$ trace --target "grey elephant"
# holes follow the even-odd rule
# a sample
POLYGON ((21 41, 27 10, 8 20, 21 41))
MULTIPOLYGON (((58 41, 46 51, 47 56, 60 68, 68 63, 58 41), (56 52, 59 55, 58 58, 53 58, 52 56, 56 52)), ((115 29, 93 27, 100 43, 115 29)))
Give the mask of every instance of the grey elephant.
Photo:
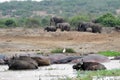
POLYGON ((59 23, 63 23, 65 20, 63 18, 54 16, 55 17, 50 18, 50 27, 53 23, 54 25, 55 26, 56 26, 58 22, 59 23))
POLYGON ((101 33, 102 29, 102 27, 98 24, 97 24, 90 22, 80 22, 78 25, 78 29, 76 30, 86 32, 88 28, 91 28, 91 32, 96 33, 101 33))
POLYGON ((120 31, 120 26, 116 26, 115 29, 116 31, 120 31))
POLYGON ((70 24, 66 22, 62 23, 58 23, 56 27, 58 30, 58 28, 62 30, 60 31, 70 31, 70 24))

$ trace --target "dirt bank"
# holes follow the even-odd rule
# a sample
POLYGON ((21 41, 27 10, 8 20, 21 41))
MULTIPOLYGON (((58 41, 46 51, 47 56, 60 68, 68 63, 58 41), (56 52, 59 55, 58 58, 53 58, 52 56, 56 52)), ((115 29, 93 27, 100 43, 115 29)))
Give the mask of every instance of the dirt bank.
POLYGON ((120 37, 119 32, 106 33, 98 34, 98 33, 96 34, 88 32, 76 32, 78 31, 62 32, 59 31, 55 32, 44 32, 43 30, 39 29, 27 29, 17 28, 15 29, 0 29, 0 53, 6 53, 23 52, 36 52, 40 51, 45 53, 49 53, 52 49, 57 48, 73 48, 76 52, 81 53, 93 52, 104 51, 109 50, 120 51, 120 44, 119 46, 120 41, 120 37))

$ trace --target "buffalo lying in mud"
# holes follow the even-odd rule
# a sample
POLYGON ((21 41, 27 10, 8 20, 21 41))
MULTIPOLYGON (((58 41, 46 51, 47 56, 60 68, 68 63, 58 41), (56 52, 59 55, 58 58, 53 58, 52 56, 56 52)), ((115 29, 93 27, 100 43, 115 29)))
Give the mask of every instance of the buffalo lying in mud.
POLYGON ((37 62, 38 66, 46 66, 50 65, 50 60, 48 59, 43 59, 39 57, 30 57, 37 62))
POLYGON ((8 62, 9 70, 19 70, 32 69, 37 69, 39 65, 40 66, 45 66, 50 65, 50 61, 49 60, 36 57, 20 56, 19 57, 15 57, 11 58, 12 59, 8 62))
POLYGON ((103 70, 107 68, 103 65, 99 63, 95 62, 79 62, 81 63, 77 63, 76 65, 73 65, 73 69, 80 70, 103 70))
POLYGON ((16 58, 18 57, 13 57, 9 62, 8 64, 9 68, 9 70, 19 70, 32 69, 37 69, 38 67, 38 66, 37 62, 32 59, 29 57, 22 57, 16 58))

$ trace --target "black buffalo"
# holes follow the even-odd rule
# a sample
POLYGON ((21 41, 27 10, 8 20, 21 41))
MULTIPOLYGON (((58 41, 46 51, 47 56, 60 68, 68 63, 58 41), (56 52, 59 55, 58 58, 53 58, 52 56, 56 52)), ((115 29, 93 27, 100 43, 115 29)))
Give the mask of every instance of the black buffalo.
POLYGON ((8 64, 9 68, 9 70, 20 70, 33 69, 38 69, 38 66, 37 62, 29 57, 25 56, 20 56, 22 57, 15 57, 11 58, 11 59, 8 64))
POLYGON ((98 70, 103 70, 107 68, 103 65, 99 63, 95 62, 84 62, 82 63, 78 63, 75 65, 73 65, 73 69, 80 70, 93 70, 91 71, 98 70))

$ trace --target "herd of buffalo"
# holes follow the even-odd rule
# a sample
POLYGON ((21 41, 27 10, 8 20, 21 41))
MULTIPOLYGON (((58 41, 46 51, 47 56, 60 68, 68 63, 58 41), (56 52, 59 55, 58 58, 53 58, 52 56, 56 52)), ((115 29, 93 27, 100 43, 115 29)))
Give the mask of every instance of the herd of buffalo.
MULTIPOLYGON (((74 30, 84 32, 90 32, 97 33, 101 33, 102 29, 102 26, 101 25, 96 23, 94 20, 90 22, 79 22, 76 27, 75 29, 71 29, 71 28, 70 24, 63 19, 64 18, 58 17, 51 17, 50 20, 50 26, 44 28, 44 31, 50 32, 48 31, 54 32, 58 30, 56 29, 60 29, 62 31, 67 31, 74 30)), ((116 30, 120 30, 120 27, 115 27, 116 30)))
POLYGON ((102 64, 101 63, 105 62, 109 62, 110 60, 106 57, 102 55, 96 54, 90 54, 83 56, 73 56, 67 55, 60 53, 62 54, 57 54, 45 55, 47 56, 38 54, 30 55, 26 55, 12 56, 8 58, 8 57, 1 55, 0 56, 0 64, 3 65, 8 65, 10 71, 11 70, 19 70, 38 69, 38 67, 43 66, 48 66, 52 64, 74 64, 73 67, 73 69, 80 70, 102 70, 107 68, 102 64))

